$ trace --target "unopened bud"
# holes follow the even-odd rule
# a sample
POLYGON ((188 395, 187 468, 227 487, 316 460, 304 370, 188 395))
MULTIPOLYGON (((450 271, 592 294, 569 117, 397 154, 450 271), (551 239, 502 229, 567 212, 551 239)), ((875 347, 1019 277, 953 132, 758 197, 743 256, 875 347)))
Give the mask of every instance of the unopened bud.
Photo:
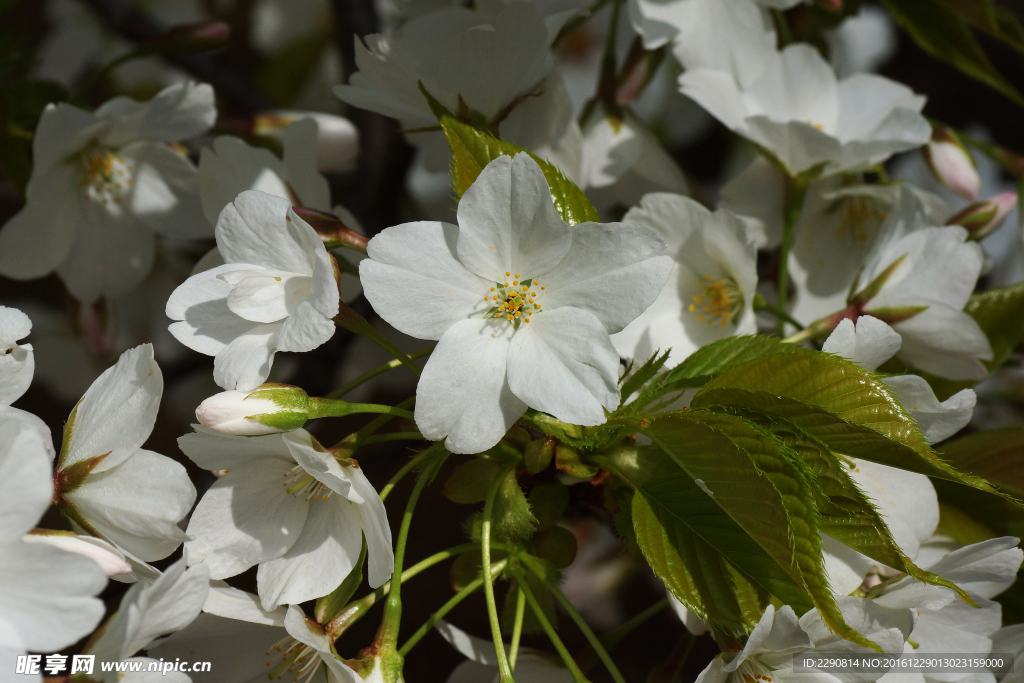
POLYGON ((946 221, 948 225, 959 225, 968 231, 970 240, 981 240, 999 228, 1006 217, 1018 203, 1018 194, 1011 191, 1002 193, 983 201, 973 203, 946 221))
POLYGON ((132 573, 132 568, 122 553, 110 543, 102 539, 76 534, 72 532, 36 529, 21 538, 22 542, 35 543, 44 543, 58 548, 65 551, 86 556, 96 562, 104 572, 108 578, 132 573))
POLYGON ((972 200, 976 198, 980 188, 980 178, 975 167, 974 161, 966 147, 955 131, 944 127, 936 126, 933 130, 931 139, 923 151, 924 158, 936 178, 946 187, 967 199, 972 200))
POLYGON ((344 172, 353 170, 356 165, 359 149, 359 134, 355 126, 346 118, 325 113, 306 111, 279 110, 257 114, 253 121, 253 134, 269 137, 283 141, 284 131, 293 122, 307 118, 315 121, 318 127, 317 142, 317 169, 322 172, 344 172))
POLYGON ((189 54, 203 52, 218 48, 226 44, 230 37, 230 26, 226 22, 218 21, 206 21, 173 26, 154 38, 140 45, 140 50, 147 53, 174 54, 189 54))
POLYGON ((532 474, 537 474, 545 469, 549 466, 555 451, 557 440, 552 437, 534 440, 527 444, 524 451, 524 458, 526 469, 532 474))
POLYGON ((251 392, 225 391, 205 399, 195 411, 199 422, 210 429, 224 434, 244 436, 256 436, 291 431, 302 427, 309 417, 310 401, 305 391, 298 387, 268 383, 251 392))
POLYGON ((296 206, 292 208, 294 213, 304 220, 320 237, 325 242, 334 242, 365 254, 368 238, 349 227, 337 215, 303 207, 296 206))

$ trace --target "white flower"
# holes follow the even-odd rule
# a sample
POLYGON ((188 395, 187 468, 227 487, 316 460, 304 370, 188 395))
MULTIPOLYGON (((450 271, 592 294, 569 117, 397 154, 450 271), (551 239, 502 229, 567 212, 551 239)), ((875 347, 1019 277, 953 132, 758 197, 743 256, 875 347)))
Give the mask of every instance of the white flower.
POLYGON ((195 166, 168 143, 196 137, 210 128, 216 116, 212 87, 188 83, 169 86, 144 104, 122 96, 111 100, 92 113, 67 104, 51 105, 44 111, 33 139, 33 171, 26 191, 27 205, 0 230, 0 274, 17 279, 33 279, 57 271, 72 295, 86 304, 103 297, 117 298, 133 290, 147 274, 154 260, 155 232, 175 238, 206 238, 210 233, 200 209, 195 166))
POLYGON ((625 215, 622 222, 654 229, 667 243, 667 252, 676 261, 672 273, 654 304, 612 339, 621 356, 642 362, 658 351, 672 350, 667 365, 675 366, 701 346, 731 335, 753 334, 757 331, 753 303, 757 283, 755 246, 747 239, 746 226, 736 217, 723 209, 712 213, 692 199, 678 195, 658 193, 647 195, 625 215))
POLYGON ((617 205, 632 206, 646 193, 659 191, 686 194, 687 185, 681 170, 652 132, 630 112, 625 112, 623 120, 613 121, 598 111, 588 119, 583 131, 581 186, 599 209, 617 205))
POLYGON ((93 560, 45 544, 21 542, 22 536, 35 526, 49 507, 53 492, 48 445, 39 432, 5 416, 0 416, 0 596, 0 661, 13 666, 3 675, 12 676, 15 656, 26 651, 55 652, 74 643, 92 630, 103 616, 103 602, 93 597, 106 586, 107 581, 103 571, 93 560))
MULTIPOLYGON (((811 610, 798 619, 789 605, 777 610, 770 604, 748 638, 742 652, 729 652, 718 655, 697 677, 696 683, 748 683, 752 680, 778 681, 782 683, 851 683, 864 680, 862 675, 832 670, 794 672, 794 655, 816 650, 832 654, 866 655, 875 654, 872 650, 843 640, 831 633, 816 610, 811 610)), ((909 613, 895 615, 868 600, 836 595, 836 602, 847 624, 881 647, 884 652, 902 651, 905 633, 910 629, 909 613)))
POLYGON ((228 578, 258 564, 258 589, 264 608, 271 609, 281 604, 298 603, 328 594, 349 574, 360 554, 363 536, 367 543, 369 563, 368 580, 373 588, 389 580, 393 567, 391 535, 384 504, 355 461, 340 462, 323 450, 304 429, 278 435, 247 437, 221 435, 196 425, 196 432, 179 438, 180 449, 204 470, 228 470, 201 499, 190 519, 184 553, 190 564, 206 563, 214 579, 228 578))
POLYGON ((35 363, 32 344, 18 344, 18 340, 28 336, 32 328, 32 323, 28 316, 18 309, 0 306, 0 406, 8 406, 23 395, 31 383, 34 372, 35 363))
MULTIPOLYGON (((201 611, 209 590, 209 573, 205 566, 186 568, 185 560, 179 560, 153 581, 137 583, 125 594, 116 613, 104 627, 100 638, 87 649, 99 662, 140 661, 147 663, 156 660, 146 657, 131 657, 160 637, 184 628, 190 624, 201 611)), ((144 675, 97 671, 104 683, 136 680, 140 683, 149 679, 144 675)), ((170 672, 160 679, 180 683, 187 683, 191 678, 180 672, 170 672)))
MULTIPOLYGON (((498 661, 493 641, 479 638, 471 635, 441 619, 435 626, 436 631, 454 648, 468 659, 453 670, 448 679, 448 683, 457 683, 463 681, 478 681, 482 683, 499 682, 498 661)), ((515 677, 519 680, 535 683, 568 683, 573 680, 572 675, 559 659, 527 647, 520 647, 515 664, 515 677)), ((510 643, 504 643, 506 653, 510 653, 510 643)))
MULTIPOLYGON (((915 421, 930 444, 945 440, 967 425, 971 418, 977 398, 973 390, 965 388, 940 404, 929 384, 921 377, 914 375, 887 377, 883 380, 896 395, 915 421)), ((864 315, 857 320, 856 325, 849 319, 842 320, 823 345, 823 350, 847 358, 870 370, 874 370, 898 352, 903 340, 889 325, 868 315, 864 315)))
POLYGON ((129 576, 133 570, 123 553, 110 543, 100 538, 63 531, 37 530, 22 537, 22 543, 40 543, 49 545, 65 551, 82 555, 91 559, 99 565, 108 578, 117 577, 129 580, 129 576))
POLYGON ((57 483, 56 499, 59 510, 79 529, 110 542, 127 556, 139 572, 150 573, 143 563, 162 559, 174 551, 186 538, 176 524, 191 510, 196 493, 184 468, 170 458, 142 448, 151 433, 158 412, 163 386, 160 370, 153 358, 153 346, 146 344, 127 351, 94 382, 69 416, 54 478, 57 483))
MULTIPOLYGON (((993 638, 1001 624, 1001 607, 991 599, 1007 588, 1014 581, 1024 555, 1018 546, 1019 538, 1003 537, 968 546, 952 552, 926 569, 960 585, 977 602, 978 607, 970 606, 947 588, 922 584, 907 576, 886 588, 873 602, 890 610, 899 611, 909 608, 914 609, 915 623, 904 650, 905 654, 918 657, 933 654, 986 654, 993 651, 993 638)), ((924 680, 950 683, 960 680, 976 680, 977 674, 949 672, 938 675, 924 673, 924 680)), ((899 673, 892 672, 878 680, 892 683, 901 680, 899 673)))
POLYGON ((263 135, 277 139, 284 144, 287 130, 296 121, 311 119, 317 126, 316 144, 314 149, 317 169, 322 172, 336 173, 355 170, 359 149, 359 130, 346 118, 326 113, 309 111, 277 110, 258 114, 254 118, 253 132, 258 135, 263 135))
POLYGON ((930 137, 931 128, 920 112, 925 100, 903 85, 876 75, 857 74, 839 81, 831 67, 814 47, 805 43, 793 43, 780 52, 770 51, 761 54, 762 70, 746 85, 729 72, 710 68, 688 69, 679 79, 682 92, 695 100, 725 125, 770 153, 792 173, 804 172, 821 164, 826 174, 865 168, 883 161, 893 154, 924 145, 930 137))
POLYGON ((359 271, 366 295, 382 318, 400 331, 418 338, 439 340, 418 383, 415 416, 421 432, 430 439, 446 438, 446 447, 457 453, 474 453, 492 447, 530 406, 563 420, 582 425, 603 424, 606 411, 618 407, 618 357, 607 335, 621 330, 651 304, 666 281, 672 264, 671 257, 657 256, 665 247, 661 239, 646 229, 624 224, 583 223, 570 228, 556 214, 548 185, 535 161, 522 152, 513 159, 503 155, 489 164, 463 196, 458 208, 459 225, 430 222, 410 223, 389 228, 372 239, 359 271))
POLYGON ((855 315, 867 314, 888 322, 903 340, 896 358, 916 368, 952 380, 980 380, 986 376, 987 370, 981 361, 993 358, 989 341, 974 319, 963 310, 976 284, 982 265, 982 248, 976 243, 967 241, 967 231, 957 226, 927 227, 919 202, 910 191, 901 187, 900 196, 881 229, 881 234, 869 254, 853 288, 855 315))
POLYGON ((273 610, 264 610, 257 595, 215 583, 211 587, 202 612, 190 625, 151 647, 149 652, 168 661, 179 658, 185 661, 211 661, 211 675, 192 675, 195 682, 214 681, 218 683, 256 683, 281 677, 306 683, 313 680, 322 681, 322 663, 330 670, 330 683, 359 683, 361 679, 332 653, 331 643, 320 625, 305 616, 297 605, 281 606, 273 610))
POLYGON ((190 348, 214 357, 214 380, 227 390, 249 391, 266 382, 276 351, 310 351, 330 339, 335 329, 332 319, 339 309, 339 295, 332 259, 313 229, 293 212, 289 201, 257 191, 245 191, 223 209, 216 227, 217 243, 226 264, 192 276, 173 293, 167 303, 166 316, 176 321, 169 328, 176 338, 190 348))

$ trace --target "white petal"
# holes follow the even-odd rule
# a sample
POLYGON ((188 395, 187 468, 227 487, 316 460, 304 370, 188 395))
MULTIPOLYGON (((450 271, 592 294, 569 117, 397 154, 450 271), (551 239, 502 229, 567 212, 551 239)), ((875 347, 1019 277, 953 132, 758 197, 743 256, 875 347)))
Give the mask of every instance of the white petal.
POLYGON ((333 683, 360 683, 363 679, 331 653, 331 642, 317 623, 306 617, 301 608, 296 605, 290 605, 285 620, 285 626, 288 634, 297 640, 315 649, 321 658, 330 670, 332 675, 329 680, 333 683))
MULTIPOLYGON (((6 346, 0 342, 0 405, 9 405, 22 396, 31 384, 34 375, 35 363, 32 345, 28 344, 20 346, 6 346)), ((0 311, 5 310, 16 310, 0 307, 0 311)))
POLYGON ((44 109, 33 137, 33 159, 35 167, 44 170, 57 166, 62 161, 86 145, 101 131, 107 127, 107 123, 99 119, 93 114, 70 104, 59 103, 49 105, 44 109))
POLYGON ((71 251, 85 201, 77 189, 76 170, 69 164, 58 164, 52 168, 33 175, 26 190, 26 205, 0 228, 0 274, 19 280, 38 278, 54 271, 68 256, 71 251))
POLYGON ((478 453, 495 445, 512 425, 525 411, 527 406, 511 392, 506 379, 506 361, 512 329, 505 321, 473 319, 456 323, 441 338, 427 363, 417 386, 415 420, 421 432, 432 441, 446 438, 446 447, 454 453, 478 453))
MULTIPOLYGON (((866 461, 856 460, 856 468, 849 473, 878 508, 896 537, 897 542, 902 544, 897 526, 905 526, 919 544, 931 537, 938 523, 939 514, 937 497, 934 488, 928 478, 922 475, 866 461)), ((917 549, 904 548, 912 560, 917 549)))
POLYGON ((185 556, 191 565, 203 562, 210 567, 211 577, 217 579, 233 576, 256 564, 283 555, 297 539, 306 517, 308 505, 305 501, 287 494, 284 489, 285 477, 293 465, 278 459, 266 458, 238 466, 225 474, 204 495, 192 514, 187 531, 190 539, 185 545, 185 556))
POLYGON ((869 315, 864 315, 858 318, 856 325, 848 319, 842 320, 823 345, 822 350, 848 359, 869 370, 874 370, 898 352, 902 341, 900 336, 889 325, 869 315))
POLYGON ((175 550, 185 539, 185 534, 176 526, 188 513, 195 500, 196 492, 183 466, 167 457, 145 450, 139 450, 118 466, 99 473, 93 472, 80 487, 66 496, 88 522, 109 540, 147 562, 162 559, 175 550))
POLYGON ((189 83, 172 84, 144 103, 125 97, 117 97, 104 103, 95 111, 95 116, 109 122, 109 127, 101 139, 104 144, 118 146, 130 141, 141 139, 174 142, 194 138, 206 132, 214 123, 216 116, 213 88, 207 84, 189 83))
POLYGON ((357 471, 352 468, 342 466, 332 454, 314 447, 311 436, 304 428, 281 434, 281 438, 287 447, 292 458, 309 474, 341 496, 356 503, 361 503, 365 500, 358 491, 353 491, 352 479, 357 471))
POLYGON ((493 640, 480 638, 470 634, 442 619, 438 621, 434 628, 450 645, 471 662, 489 666, 497 667, 498 661, 493 640))
POLYGON ((134 290, 150 272, 155 252, 155 236, 147 226, 120 205, 110 207, 84 199, 80 204, 80 217, 70 253, 57 270, 72 296, 84 303, 91 303, 102 297, 116 299, 134 290))
POLYGON ((928 309, 909 319, 894 324, 893 328, 901 335, 903 342, 897 357, 912 366, 946 379, 959 380, 981 380, 989 373, 981 360, 991 360, 992 352, 988 339, 973 318, 963 311, 932 303, 928 309))
POLYGON ((570 307, 563 307, 533 315, 532 322, 522 324, 512 339, 508 352, 508 384, 513 393, 531 407, 551 414, 562 421, 589 426, 603 424, 606 419, 604 409, 614 411, 619 402, 618 377, 619 359, 600 321, 589 312, 570 307))
POLYGON ((59 464, 62 468, 89 458, 105 455, 102 461, 92 470, 93 474, 105 471, 123 462, 140 448, 150 435, 158 412, 163 389, 162 373, 154 358, 152 345, 144 344, 123 353, 116 364, 107 370, 92 384, 75 409, 69 444, 66 448, 66 455, 59 464))
POLYGON ((249 622, 255 624, 283 627, 286 608, 281 607, 271 611, 264 610, 260 604, 258 596, 229 586, 211 585, 209 593, 203 607, 203 611, 224 618, 249 622))
POLYGON ((272 323, 288 317, 311 293, 311 279, 309 275, 266 269, 258 270, 236 270, 222 274, 220 278, 233 286, 227 298, 227 306, 233 313, 250 321, 262 323, 272 323))
POLYGON ((235 339, 258 326, 230 311, 227 305, 227 298, 233 287, 219 276, 228 273, 242 271, 249 272, 262 270, 259 266, 230 264, 223 264, 195 274, 175 289, 168 300, 165 313, 174 322, 169 327, 170 332, 184 345, 206 355, 216 355, 235 339))
POLYGON ((368 570, 367 581, 372 588, 377 588, 390 579, 394 569, 394 553, 392 545, 392 536, 385 506, 376 491, 360 469, 352 473, 354 491, 360 494, 364 502, 358 506, 363 533, 367 544, 368 570))
POLYGON ((121 150, 121 154, 134 162, 134 176, 130 204, 132 213, 152 230, 165 236, 182 239, 205 239, 213 236, 212 228, 203 215, 200 199, 196 168, 189 159, 166 145, 140 141, 121 150))
POLYGON ((208 568, 202 565, 186 568, 185 560, 179 560, 151 584, 137 583, 126 593, 116 614, 106 626, 101 637, 89 650, 101 661, 115 661, 122 660, 145 648, 158 637, 185 628, 199 614, 207 597, 209 586, 208 568))
POLYGON ((506 272, 535 278, 549 272, 568 252, 573 238, 568 226, 555 211, 549 187, 539 166, 528 154, 518 153, 514 159, 503 155, 488 164, 460 200, 458 210, 458 258, 468 268, 481 277, 493 281, 506 280, 506 272))
POLYGON ((602 224, 582 223, 572 227, 572 247, 555 269, 542 278, 539 284, 547 288, 543 297, 544 309, 569 306, 584 310, 596 316, 609 334, 619 332, 653 303, 667 281, 673 266, 672 258, 664 255, 665 243, 657 234, 647 228, 621 223, 602 224))
POLYGON ((23 543, 40 543, 47 544, 65 551, 82 555, 91 559, 99 565, 107 577, 116 577, 120 575, 128 575, 132 574, 132 568, 122 553, 113 545, 102 539, 84 535, 77 535, 69 533, 58 532, 56 533, 37 533, 27 534, 21 538, 23 543))
POLYGON ((227 263, 244 263, 258 265, 268 269, 312 275, 312 255, 317 248, 323 249, 322 242, 305 221, 290 215, 291 201, 257 191, 248 190, 240 194, 224 208, 218 219, 216 230, 217 244, 227 263))
POLYGON ((258 458, 277 458, 292 465, 293 459, 282 434, 250 437, 220 434, 201 425, 192 425, 195 432, 178 437, 179 448, 200 468, 208 470, 232 469, 258 458))
POLYGON ((322 211, 331 211, 330 190, 327 180, 318 171, 317 165, 319 124, 313 118, 306 118, 292 123, 285 130, 283 142, 283 160, 288 173, 288 182, 300 201, 302 206, 322 211))
POLYGON ((223 389, 247 392, 255 389, 266 381, 271 369, 276 348, 276 335, 281 326, 279 323, 257 325, 238 336, 216 355, 214 363, 214 379, 223 389))
MULTIPOLYGON (((299 304, 296 309, 282 324, 275 340, 275 345, 278 350, 289 352, 304 352, 313 350, 328 341, 334 334, 336 330, 336 325, 331 317, 327 317, 315 308, 309 299, 299 304)), ((337 301, 337 291, 335 287, 335 296, 337 301)))
POLYGON ((32 325, 31 319, 24 313, 18 309, 4 306, 0 306, 0 347, 6 347, 16 345, 16 342, 25 338, 31 333, 32 325))
POLYGON ((203 211, 210 225, 215 225, 222 210, 242 192, 249 190, 256 190, 288 200, 291 198, 286 181, 287 175, 283 162, 269 150, 250 146, 240 139, 230 136, 222 136, 215 139, 211 147, 205 147, 201 150, 198 171, 198 181, 203 211))
POLYGON ((284 604, 297 604, 326 595, 335 589, 351 571, 359 557, 362 545, 359 516, 356 505, 340 496, 333 495, 325 500, 315 499, 310 502, 308 513, 300 535, 283 556, 260 563, 257 579, 263 609, 270 610, 284 604))
POLYGON ((9 416, 0 415, 0 542, 13 541, 36 525, 49 506, 53 494, 52 473, 49 454, 45 446, 45 437, 22 422, 9 416))
POLYGON ((435 222, 417 222, 387 228, 369 241, 368 258, 359 263, 359 272, 365 295, 380 316, 399 331, 421 339, 439 340, 449 328, 468 317, 474 310, 486 308, 482 297, 490 294, 489 288, 495 284, 470 272, 455 256, 459 228, 451 224, 435 222))
POLYGON ((1018 547, 1019 539, 1012 537, 1002 537, 970 545, 953 552, 927 568, 955 582, 973 595, 985 598, 992 598, 1000 593, 1013 583, 1024 556, 1024 552, 1018 547))
POLYGON ((86 635, 98 624, 104 613, 103 602, 93 597, 107 585, 107 579, 100 567, 91 559, 42 544, 24 544, 17 541, 0 546, 0 574, 3 578, 3 590, 0 599, 0 625, 13 627, 22 647, 39 652, 55 652, 67 647, 86 635))
POLYGON ((945 401, 939 402, 929 384, 922 378, 914 375, 885 378, 884 382, 893 390, 899 400, 909 412, 925 436, 929 443, 936 443, 946 439, 962 429, 970 422, 977 399, 973 390, 965 389, 955 394, 945 401))

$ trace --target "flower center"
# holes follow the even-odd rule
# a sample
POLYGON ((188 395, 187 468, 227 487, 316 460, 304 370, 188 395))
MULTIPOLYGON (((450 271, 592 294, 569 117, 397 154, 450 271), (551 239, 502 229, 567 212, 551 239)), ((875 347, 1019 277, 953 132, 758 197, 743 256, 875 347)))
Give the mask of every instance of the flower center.
POLYGON ((695 314, 697 322, 704 322, 709 325, 718 324, 724 327, 733 322, 742 309, 744 302, 744 297, 735 281, 731 278, 716 278, 710 275, 705 275, 704 279, 696 281, 700 292, 692 296, 692 302, 688 307, 688 311, 695 314))
POLYGON ((310 475, 300 466, 296 466, 284 474, 285 480, 283 484, 287 493, 295 497, 300 498, 308 502, 312 499, 327 501, 334 491, 310 475))
POLYGON ((287 635, 270 648, 265 654, 267 658, 266 667, 272 667, 268 675, 269 680, 280 680, 287 674, 294 683, 311 679, 316 672, 321 661, 320 657, 315 649, 287 635))
POLYGON ((768 668, 754 657, 749 657, 742 662, 735 672, 736 680, 746 683, 770 683, 774 680, 771 672, 768 668))
POLYGON ((485 317, 503 318, 516 329, 523 323, 531 323, 531 316, 541 314, 542 304, 538 302, 543 296, 543 292, 546 288, 534 279, 520 279, 520 275, 506 272, 507 281, 496 283, 483 298, 490 307, 485 313, 485 317))
POLYGON ((116 154, 108 148, 92 147, 83 152, 80 157, 82 168, 82 176, 78 186, 83 189, 86 197, 105 206, 119 205, 129 192, 133 181, 134 167, 132 162, 116 154))
POLYGON ((842 217, 839 228, 839 238, 852 240, 863 245, 871 238, 886 216, 886 212, 882 211, 876 202, 868 198, 862 197, 847 197, 840 200, 841 205, 842 217))

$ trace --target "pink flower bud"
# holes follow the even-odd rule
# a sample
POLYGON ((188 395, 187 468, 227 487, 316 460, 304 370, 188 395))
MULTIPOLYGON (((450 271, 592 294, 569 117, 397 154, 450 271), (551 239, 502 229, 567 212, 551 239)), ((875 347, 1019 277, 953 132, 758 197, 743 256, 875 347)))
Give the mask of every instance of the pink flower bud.
POLYGON ((966 229, 969 234, 969 239, 977 241, 982 239, 998 229, 1006 217, 1018 203, 1018 194, 1011 191, 1002 193, 983 201, 973 203, 946 221, 948 225, 958 225, 966 229))
POLYGON ((165 54, 191 54, 215 49, 226 44, 230 37, 230 27, 226 22, 216 21, 205 21, 174 26, 140 46, 141 51, 165 54))
POLYGON ((359 132, 352 123, 344 117, 317 112, 304 111, 279 110, 259 114, 254 117, 252 132, 257 135, 267 136, 283 141, 284 130, 292 123, 302 119, 312 119, 318 124, 317 147, 317 168, 322 172, 342 172, 354 170, 359 150, 359 132))
POLYGON ((923 150, 924 158, 936 178, 946 187, 967 199, 973 200, 977 197, 981 182, 972 158, 957 134, 952 130, 941 127, 935 127, 928 145, 923 150))
POLYGON ((225 391, 205 399, 196 410, 196 416, 201 424, 219 433, 242 436, 256 436, 291 431, 304 425, 308 417, 309 398, 301 388, 285 385, 265 384, 253 392, 225 391))
POLYGON ((42 530, 36 530, 22 537, 23 542, 45 543, 65 551, 83 555, 93 560, 101 567, 108 578, 132 573, 132 568, 123 554, 107 541, 89 536, 79 535, 69 532, 42 530))

